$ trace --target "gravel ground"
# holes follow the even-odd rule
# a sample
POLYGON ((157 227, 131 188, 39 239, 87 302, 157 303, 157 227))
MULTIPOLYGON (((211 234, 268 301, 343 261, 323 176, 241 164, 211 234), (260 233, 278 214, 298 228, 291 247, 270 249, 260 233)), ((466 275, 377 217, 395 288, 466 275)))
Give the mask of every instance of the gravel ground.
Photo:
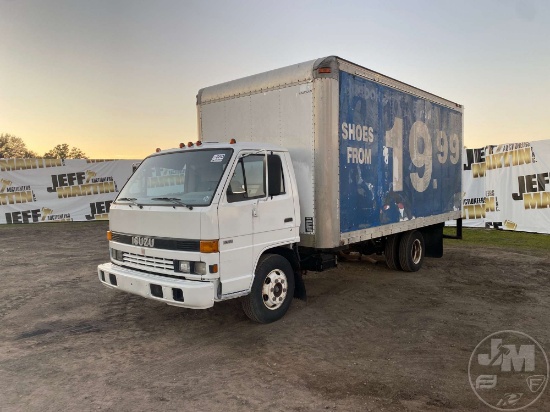
MULTIPOLYGON (((185 310, 105 288, 97 279, 96 265, 107 261, 106 222, 21 225, 0 228, 1 287, 0 292, 0 411, 112 410, 117 411, 251 411, 265 409, 273 411, 365 410, 382 411, 491 410, 477 399, 468 381, 468 361, 475 346, 490 333, 506 329, 518 330, 535 337, 548 352, 550 348, 550 259, 547 253, 470 246, 454 240, 446 241, 443 259, 427 259, 420 273, 391 272, 379 257, 377 262, 350 260, 325 273, 305 275, 308 303, 295 300, 285 318, 268 326, 251 323, 243 313, 238 300, 224 302, 204 311, 185 310)), ((548 390, 530 410, 550 410, 548 390)))

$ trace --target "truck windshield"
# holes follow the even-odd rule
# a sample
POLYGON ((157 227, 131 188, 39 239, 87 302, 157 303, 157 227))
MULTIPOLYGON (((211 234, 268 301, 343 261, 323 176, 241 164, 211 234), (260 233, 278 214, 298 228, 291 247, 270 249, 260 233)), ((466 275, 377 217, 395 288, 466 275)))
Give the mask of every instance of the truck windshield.
POLYGON ((176 205, 189 206, 206 206, 211 203, 214 193, 217 188, 222 175, 231 157, 233 149, 198 149, 158 155, 146 158, 132 176, 119 194, 116 201, 121 203, 126 202, 139 205, 148 204, 172 206, 176 205))

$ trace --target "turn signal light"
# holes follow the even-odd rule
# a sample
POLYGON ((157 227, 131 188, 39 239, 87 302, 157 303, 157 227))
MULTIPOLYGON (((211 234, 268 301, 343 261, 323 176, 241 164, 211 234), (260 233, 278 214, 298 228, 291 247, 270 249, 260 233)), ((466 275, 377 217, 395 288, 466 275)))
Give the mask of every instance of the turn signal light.
POLYGON ((201 240, 200 243, 200 252, 203 253, 215 253, 219 252, 218 241, 219 240, 201 240))
POLYGON ((109 229, 106 233, 107 240, 110 240, 108 241, 112 240, 112 233, 109 229))
POLYGON ((236 139, 232 138, 229 143, 232 144, 236 144, 236 139))

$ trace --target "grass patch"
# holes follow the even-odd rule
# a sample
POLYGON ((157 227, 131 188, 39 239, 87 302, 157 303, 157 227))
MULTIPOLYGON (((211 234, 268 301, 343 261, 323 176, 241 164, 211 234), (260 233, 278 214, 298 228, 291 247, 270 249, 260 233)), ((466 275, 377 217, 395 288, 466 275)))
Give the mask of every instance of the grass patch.
MULTIPOLYGON (((446 244, 453 245, 448 242, 461 242, 458 244, 464 244, 482 246, 491 246, 512 249, 550 251, 550 235, 523 232, 519 232, 479 228, 463 228, 463 240, 445 239, 446 244)), ((444 227, 444 234, 452 235, 456 235, 456 228, 444 227)))

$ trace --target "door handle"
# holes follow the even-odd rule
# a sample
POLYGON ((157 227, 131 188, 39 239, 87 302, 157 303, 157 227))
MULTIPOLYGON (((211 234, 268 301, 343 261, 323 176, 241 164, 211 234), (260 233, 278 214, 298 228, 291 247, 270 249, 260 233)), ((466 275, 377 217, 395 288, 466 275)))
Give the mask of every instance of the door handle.
POLYGON ((293 218, 291 217, 287 218, 285 218, 284 221, 284 223, 292 222, 293 220, 293 218))

